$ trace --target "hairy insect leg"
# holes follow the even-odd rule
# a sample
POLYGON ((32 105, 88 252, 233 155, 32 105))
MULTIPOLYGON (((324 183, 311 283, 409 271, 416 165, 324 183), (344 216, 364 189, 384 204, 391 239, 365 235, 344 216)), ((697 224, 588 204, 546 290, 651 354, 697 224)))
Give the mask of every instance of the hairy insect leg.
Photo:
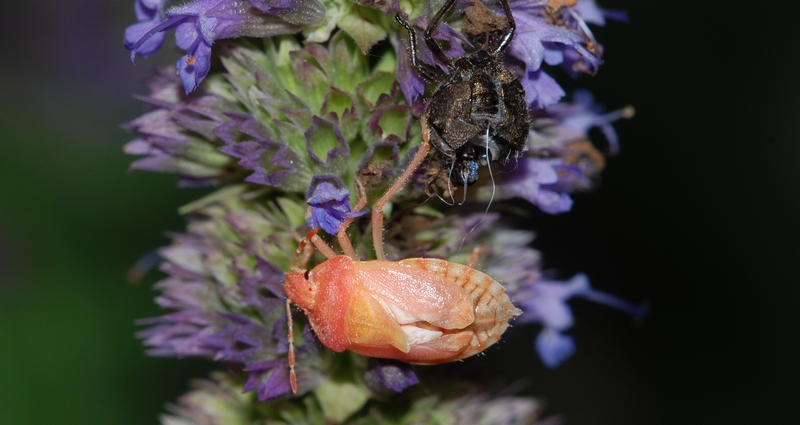
MULTIPOLYGON (((444 53, 438 43, 433 39, 432 34, 435 29, 446 13, 452 8, 456 1, 457 0, 447 0, 447 1, 436 14, 429 23, 425 31, 425 41, 432 53, 443 63, 450 66, 450 61, 444 53)), ((507 0, 500 0, 502 1, 506 1, 506 8, 507 6, 507 0)))
POLYGON ((423 161, 430 149, 430 145, 426 139, 419 146, 417 152, 403 173, 382 196, 373 206, 372 217, 373 242, 376 254, 376 258, 381 261, 385 260, 385 255, 383 247, 383 221, 384 217, 383 208, 388 202, 402 187, 409 179, 410 177, 423 161))
POLYGON ((327 245, 316 233, 316 229, 309 233, 310 237, 310 240, 319 251, 328 259, 336 257, 337 255, 330 246, 327 245))
MULTIPOLYGON (((356 217, 349 217, 344 220, 337 233, 336 237, 344 253, 349 257, 354 260, 358 259, 352 243, 346 233, 346 231, 354 219, 356 217)), ((355 180, 355 185, 358 192, 359 200, 351 212, 358 212, 365 207, 368 201, 365 188, 357 178, 355 180)))
POLYGON ((419 61, 416 40, 416 33, 404 19, 397 14, 394 19, 409 32, 410 56, 412 64, 421 76, 428 81, 438 82, 442 81, 444 77, 439 69, 428 65, 419 61))
POLYGON ((496 54, 504 51, 512 39, 516 28, 516 24, 511 11, 508 0, 497 0, 503 8, 506 15, 508 24, 508 28, 506 32, 501 39, 499 44, 494 53, 496 54))
POLYGON ((288 360, 290 371, 290 381, 293 394, 297 394, 297 379, 295 369, 295 352, 294 345, 293 322, 291 311, 290 299, 287 296, 286 301, 287 322, 288 330, 287 338, 289 347, 288 354, 288 360))

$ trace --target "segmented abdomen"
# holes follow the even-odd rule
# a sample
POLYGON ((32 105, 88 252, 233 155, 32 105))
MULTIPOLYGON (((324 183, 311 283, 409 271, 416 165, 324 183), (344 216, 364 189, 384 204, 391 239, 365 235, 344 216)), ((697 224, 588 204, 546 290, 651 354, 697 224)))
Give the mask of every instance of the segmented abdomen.
POLYGON ((400 261, 417 268, 431 272, 443 277, 447 282, 455 284, 463 288, 467 293, 474 307, 475 319, 473 323, 467 327, 456 331, 471 331, 473 335, 470 345, 453 360, 457 360, 477 354, 498 341, 509 325, 508 320, 523 312, 513 305, 503 286, 486 274, 467 266, 438 259, 413 258, 400 261))

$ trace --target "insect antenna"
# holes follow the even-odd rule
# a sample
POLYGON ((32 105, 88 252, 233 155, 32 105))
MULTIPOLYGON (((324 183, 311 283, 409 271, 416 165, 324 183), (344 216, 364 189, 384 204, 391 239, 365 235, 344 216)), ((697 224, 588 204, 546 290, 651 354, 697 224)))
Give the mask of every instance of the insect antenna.
POLYGON ((288 360, 290 371, 290 381, 293 394, 297 394, 297 380, 295 368, 295 350, 294 345, 293 322, 291 311, 290 299, 287 296, 286 301, 287 322, 288 330, 287 338, 289 347, 288 354, 288 360))
POLYGON ((290 270, 294 272, 301 272, 305 269, 307 264, 310 259, 311 255, 313 254, 313 250, 307 248, 308 242, 316 235, 317 231, 316 229, 312 229, 300 242, 296 251, 295 256, 290 266, 290 270), (296 263, 301 256, 302 253, 302 259, 300 262, 302 266, 299 268, 296 267, 296 263))

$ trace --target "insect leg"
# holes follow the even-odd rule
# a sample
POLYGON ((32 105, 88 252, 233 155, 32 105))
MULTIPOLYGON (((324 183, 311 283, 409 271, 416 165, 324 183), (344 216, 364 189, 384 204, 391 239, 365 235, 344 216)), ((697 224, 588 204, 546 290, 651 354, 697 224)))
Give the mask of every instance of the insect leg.
POLYGON ((508 30, 503 36, 497 48, 494 53, 496 54, 504 51, 512 39, 516 28, 516 24, 511 11, 508 0, 498 0, 500 4, 503 8, 505 12, 507 18, 508 26, 508 30))
POLYGON ((310 240, 319 251, 328 259, 336 257, 337 255, 330 246, 327 245, 316 233, 316 231, 313 231, 313 235, 311 235, 310 240))
MULTIPOLYGON (((450 67, 450 60, 446 56, 437 42, 432 38, 432 33, 443 17, 453 6, 457 0, 447 0, 447 1, 431 20, 428 25, 425 32, 425 39, 426 43, 434 55, 443 63, 450 67)), ((507 8, 507 0, 504 0, 507 8)))
MULTIPOLYGON (((346 231, 354 219, 354 217, 347 217, 338 230, 336 237, 343 251, 349 257, 354 260, 358 260, 356 253, 349 238, 346 233, 346 231)), ((355 181, 355 185, 358 192, 359 199, 356 205, 351 212, 358 212, 365 207, 368 201, 365 188, 356 176, 355 181)))
POLYGON ((412 174, 422 162, 430 149, 430 145, 425 139, 419 146, 417 152, 403 173, 382 196, 373 206, 372 219, 373 242, 377 260, 385 260, 385 255, 383 247, 383 208, 388 202, 401 188, 409 179, 412 174))
POLYGON ((293 324, 290 301, 287 296, 286 301, 287 320, 288 328, 288 333, 287 338, 289 347, 288 354, 288 360, 290 371, 290 381, 293 394, 297 394, 297 379, 295 369, 295 351, 294 347, 293 324))
POLYGON ((396 15, 395 20, 408 31, 409 35, 410 51, 410 56, 412 64, 421 76, 428 81, 438 82, 442 81, 443 77, 439 69, 418 61, 418 54, 416 40, 416 33, 404 19, 400 15, 396 15))

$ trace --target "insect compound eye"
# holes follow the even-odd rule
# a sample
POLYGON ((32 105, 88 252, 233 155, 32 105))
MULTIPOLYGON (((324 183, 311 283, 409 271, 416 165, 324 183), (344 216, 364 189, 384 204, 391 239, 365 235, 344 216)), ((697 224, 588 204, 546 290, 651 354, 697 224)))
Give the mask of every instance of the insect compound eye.
POLYGON ((310 270, 306 270, 304 273, 304 278, 307 280, 309 280, 310 270))

